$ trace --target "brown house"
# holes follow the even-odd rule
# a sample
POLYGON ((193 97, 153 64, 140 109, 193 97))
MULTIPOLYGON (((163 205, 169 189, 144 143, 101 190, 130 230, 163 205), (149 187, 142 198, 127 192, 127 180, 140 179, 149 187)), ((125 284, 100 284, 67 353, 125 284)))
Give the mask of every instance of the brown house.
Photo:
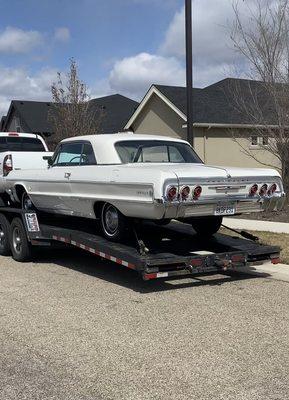
MULTIPOLYGON (((225 165, 245 167, 259 167, 263 166, 253 158, 244 153, 244 148, 248 149, 251 154, 269 164, 278 167, 278 161, 267 151, 260 147, 260 143, 265 144, 266 137, 256 137, 256 123, 247 116, 238 111, 232 100, 232 87, 238 85, 244 96, 248 96, 249 102, 248 85, 260 93, 260 98, 264 98, 264 89, 261 82, 234 79, 228 78, 202 89, 193 89, 194 131, 194 146, 197 152, 204 162, 210 164, 225 165)), ((166 135, 187 140, 186 133, 186 88, 158 85, 152 85, 134 113, 124 127, 137 133, 166 135)), ((270 99, 266 99, 261 103, 269 120, 264 122, 264 128, 269 124, 274 127, 274 118, 270 99)))

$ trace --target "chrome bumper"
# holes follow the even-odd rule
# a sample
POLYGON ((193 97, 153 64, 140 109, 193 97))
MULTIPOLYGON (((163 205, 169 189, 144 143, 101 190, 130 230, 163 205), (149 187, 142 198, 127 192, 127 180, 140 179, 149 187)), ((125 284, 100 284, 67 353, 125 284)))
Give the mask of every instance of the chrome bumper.
POLYGON ((229 198, 217 200, 212 200, 200 202, 198 201, 187 203, 173 203, 165 202, 165 208, 164 219, 177 218, 185 218, 205 216, 211 216, 215 215, 215 209, 218 203, 224 205, 235 203, 235 214, 249 213, 267 211, 277 211, 282 209, 286 199, 285 194, 280 195, 269 198, 259 199, 239 199, 229 198))

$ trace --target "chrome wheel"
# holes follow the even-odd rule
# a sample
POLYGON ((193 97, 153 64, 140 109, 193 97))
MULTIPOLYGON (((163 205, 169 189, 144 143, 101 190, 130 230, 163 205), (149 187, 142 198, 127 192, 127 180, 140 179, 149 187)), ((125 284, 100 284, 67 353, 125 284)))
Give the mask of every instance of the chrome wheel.
POLYGON ((109 236, 113 237, 115 235, 118 230, 119 226, 119 213, 117 209, 113 206, 109 204, 108 204, 103 207, 102 216, 102 224, 106 234, 109 236))
POLYGON ((34 206, 32 201, 27 193, 25 193, 27 192, 23 193, 22 200, 22 209, 29 211, 30 210, 34 210, 34 206))
POLYGON ((19 228, 17 227, 16 226, 13 230, 12 235, 12 242, 13 248, 16 253, 20 254, 22 250, 22 246, 21 233, 19 228))

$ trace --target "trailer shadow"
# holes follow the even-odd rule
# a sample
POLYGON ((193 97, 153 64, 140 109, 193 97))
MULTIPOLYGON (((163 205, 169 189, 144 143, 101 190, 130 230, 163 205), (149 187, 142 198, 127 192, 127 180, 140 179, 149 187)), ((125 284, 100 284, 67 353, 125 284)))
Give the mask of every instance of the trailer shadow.
POLYGON ((62 268, 66 268, 84 274, 127 288, 141 294, 174 290, 202 286, 219 286, 228 283, 236 282, 261 278, 267 278, 268 274, 261 274, 255 275, 244 273, 228 271, 225 273, 196 275, 192 276, 181 277, 161 278, 145 282, 137 272, 118 265, 107 260, 96 257, 85 252, 74 248, 64 249, 54 249, 53 253, 50 249, 43 249, 36 251, 34 261, 39 264, 52 263, 62 268))

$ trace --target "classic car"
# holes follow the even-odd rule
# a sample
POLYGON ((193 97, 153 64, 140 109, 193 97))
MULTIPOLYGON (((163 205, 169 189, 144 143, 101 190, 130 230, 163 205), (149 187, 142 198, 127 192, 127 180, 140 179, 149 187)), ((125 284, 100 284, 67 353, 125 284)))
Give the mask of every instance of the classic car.
POLYGON ((105 237, 112 240, 120 240, 126 233, 132 220, 152 220, 159 224, 166 224, 172 219, 191 224, 197 233, 203 235, 212 235, 218 231, 221 225, 223 216, 262 211, 266 209, 282 208, 285 194, 279 173, 273 169, 224 167, 205 165, 188 142, 170 137, 126 133, 116 134, 81 136, 63 140, 58 146, 52 157, 48 159, 48 169, 12 171, 7 175, 1 190, 9 194, 11 201, 16 202, 25 209, 35 208, 41 211, 100 220, 100 224, 105 237))

